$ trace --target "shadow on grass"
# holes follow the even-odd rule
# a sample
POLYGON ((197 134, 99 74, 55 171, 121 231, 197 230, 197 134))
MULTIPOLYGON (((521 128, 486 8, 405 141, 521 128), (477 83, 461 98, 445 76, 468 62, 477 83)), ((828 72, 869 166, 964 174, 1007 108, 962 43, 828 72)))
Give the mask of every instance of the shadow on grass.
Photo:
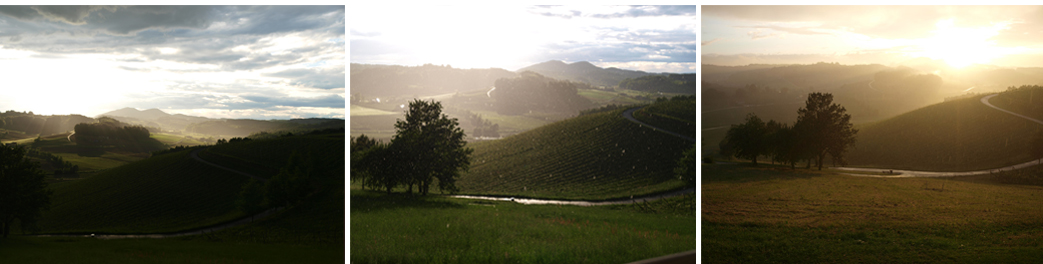
POLYGON ((746 182, 779 179, 798 179, 815 177, 831 173, 827 171, 820 171, 815 168, 805 169, 802 165, 793 170, 789 166, 768 164, 758 164, 756 167, 749 163, 739 163, 737 164, 702 164, 701 169, 702 183, 719 182, 746 182))
POLYGON ((446 198, 435 195, 422 196, 417 194, 395 193, 389 194, 377 191, 352 189, 350 191, 351 203, 350 213, 363 213, 388 209, 409 208, 465 208, 464 204, 448 201, 446 198))

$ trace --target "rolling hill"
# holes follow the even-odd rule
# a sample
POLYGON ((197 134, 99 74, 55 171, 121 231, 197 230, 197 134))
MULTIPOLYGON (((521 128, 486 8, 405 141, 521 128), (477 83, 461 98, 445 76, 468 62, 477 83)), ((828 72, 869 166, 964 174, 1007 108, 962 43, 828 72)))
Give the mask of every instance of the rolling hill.
POLYGON ((931 105, 873 124, 856 127, 860 130, 856 137, 856 145, 845 155, 851 166, 942 171, 962 171, 994 168, 1023 162, 1034 159, 1030 151, 1031 141, 1035 135, 1043 126, 989 107, 981 103, 983 95, 931 105))
POLYGON ((568 64, 561 61, 552 60, 519 69, 518 72, 532 71, 551 78, 587 83, 594 86, 614 87, 619 85, 620 82, 628 78, 636 78, 653 74, 648 72, 618 69, 613 67, 609 68, 601 68, 585 61, 576 62, 568 64))
POLYGON ((682 139, 658 132, 622 118, 623 109, 580 116, 550 124, 500 140, 480 142, 473 145, 472 166, 457 182, 463 193, 493 195, 572 199, 601 199, 622 198, 665 191, 682 187, 683 183, 674 176, 673 171, 683 151, 693 144, 682 139))
MULTIPOLYGON (((43 212, 39 224, 42 233, 90 232, 139 233, 173 232, 226 222, 245 215, 236 208, 235 203, 243 184, 247 182, 247 177, 204 164, 190 157, 191 149, 154 156, 150 158, 106 170, 88 178, 56 184, 51 187, 54 192, 51 209, 43 212)), ((308 154, 320 190, 296 211, 288 210, 277 225, 283 229, 308 228, 328 231, 326 227, 316 227, 305 221, 343 222, 343 211, 338 215, 336 209, 343 210, 344 141, 343 133, 301 135, 223 144, 210 148, 222 158, 205 160, 234 168, 264 164, 257 171, 265 172, 261 177, 269 177, 285 163, 289 154, 295 151, 308 154), (334 211, 316 213, 314 207, 325 208, 334 211), (304 216, 293 216, 299 210, 304 216), (336 206, 324 205, 335 202, 336 206)))

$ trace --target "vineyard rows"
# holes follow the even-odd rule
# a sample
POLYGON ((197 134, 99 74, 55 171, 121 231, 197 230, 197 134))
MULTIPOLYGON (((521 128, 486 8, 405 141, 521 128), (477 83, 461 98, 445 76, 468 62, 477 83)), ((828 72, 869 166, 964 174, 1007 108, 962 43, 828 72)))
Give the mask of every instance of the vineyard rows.
POLYGON ((678 138, 657 132, 624 119, 620 110, 583 116, 551 124, 500 140, 475 144, 471 170, 461 177, 458 184, 465 193, 472 193, 570 199, 604 199, 629 197, 663 191, 680 187, 682 183, 674 177, 673 170, 681 153, 692 144, 678 138))

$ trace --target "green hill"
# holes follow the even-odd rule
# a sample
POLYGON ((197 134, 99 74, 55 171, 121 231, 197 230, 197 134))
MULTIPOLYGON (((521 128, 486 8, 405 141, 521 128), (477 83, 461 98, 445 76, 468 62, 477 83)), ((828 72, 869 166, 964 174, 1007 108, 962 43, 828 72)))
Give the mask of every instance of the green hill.
POLYGON ((1043 127, 1030 121, 991 108, 979 102, 984 95, 927 106, 871 125, 860 126, 856 144, 846 156, 851 166, 946 171, 959 171, 995 168, 1024 162, 1035 158, 1030 155, 1030 144, 1036 132, 1043 127))
POLYGON ((71 232, 105 232, 134 233, 178 231, 227 221, 243 215, 235 209, 235 202, 241 186, 248 178, 212 167, 191 159, 189 155, 189 150, 158 156, 110 169, 91 177, 55 186, 51 209, 43 212, 39 224, 42 232, 50 233, 71 232))
POLYGON ((600 199, 621 198, 664 191, 681 187, 683 183, 675 178, 673 170, 683 151, 693 144, 678 138, 664 134, 631 122, 622 117, 623 108, 618 110, 581 116, 550 124, 500 140, 475 143, 471 169, 459 179, 458 185, 464 193, 513 196, 573 199, 600 199))

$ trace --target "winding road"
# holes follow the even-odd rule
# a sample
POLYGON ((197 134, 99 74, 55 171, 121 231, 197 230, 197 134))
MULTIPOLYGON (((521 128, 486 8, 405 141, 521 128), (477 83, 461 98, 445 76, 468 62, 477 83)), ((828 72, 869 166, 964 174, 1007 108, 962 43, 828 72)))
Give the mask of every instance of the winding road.
MULTIPOLYGON (((163 238, 193 235, 205 234, 220 230, 245 224, 253 221, 262 219, 272 214, 285 209, 285 207, 278 207, 269 209, 263 212, 250 216, 244 217, 234 221, 210 226, 197 228, 178 232, 139 234, 101 233, 102 232, 87 233, 83 232, 73 233, 39 234, 31 236, 42 237, 93 237, 101 239, 142 238, 163 238)), ((267 180, 254 175, 239 171, 203 160, 197 154, 208 147, 195 149, 189 154, 192 158, 202 163, 231 172, 250 177, 265 182, 267 180)))
MULTIPOLYGON (((883 168, 862 168, 840 167, 831 167, 834 169, 846 171, 873 172, 889 171, 894 173, 894 175, 873 175, 846 173, 845 174, 854 176, 867 177, 895 178, 916 177, 946 177, 967 176, 980 175, 1013 170, 1039 165, 1041 164, 1038 160, 1034 160, 1023 163, 999 168, 983 170, 956 172, 921 171, 909 170, 894 170, 883 168)), ((1023 118, 1034 122, 1043 125, 1043 121, 1002 109, 990 103, 989 100, 999 94, 984 96, 980 101, 985 105, 1003 112, 1023 118)))
MULTIPOLYGON (((632 199, 596 201, 571 200, 530 199, 526 198, 501 197, 487 196, 463 195, 454 195, 448 196, 453 198, 472 199, 500 201, 512 201, 518 203, 530 205, 541 204, 566 205, 589 206, 628 204, 652 201, 660 199, 684 195, 694 192, 696 188, 688 188, 686 189, 663 193, 637 197, 630 197, 632 199)), ((659 128, 640 121, 633 117, 634 112, 644 107, 644 106, 632 108, 624 111, 623 116, 630 121, 652 129, 661 132, 693 142, 697 141, 693 138, 659 128)))

